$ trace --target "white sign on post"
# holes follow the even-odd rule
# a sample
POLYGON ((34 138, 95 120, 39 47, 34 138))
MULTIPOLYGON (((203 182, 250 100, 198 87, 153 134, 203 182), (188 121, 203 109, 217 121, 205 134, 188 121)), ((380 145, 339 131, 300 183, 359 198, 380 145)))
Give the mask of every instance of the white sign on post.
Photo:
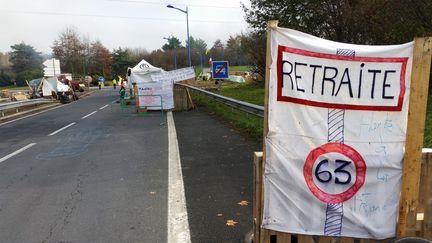
POLYGON ((173 83, 169 81, 167 82, 151 82, 141 83, 137 84, 138 88, 138 102, 137 106, 142 107, 147 107, 148 110, 160 110, 161 103, 164 110, 170 109, 174 109, 173 88, 173 83))
POLYGON ((44 72, 44 76, 47 77, 55 77, 60 74, 61 74, 60 65, 60 61, 57 59, 51 58, 53 59, 49 59, 43 62, 44 67, 45 66, 43 70, 44 72))
POLYGON ((266 161, 264 177, 264 200, 263 223, 264 228, 278 231, 314 235, 341 236, 381 239, 395 236, 402 170, 402 163, 405 144, 412 59, 413 43, 391 46, 364 46, 333 42, 288 29, 278 28, 271 30, 271 60, 269 87, 268 124, 269 130, 265 140, 266 146, 266 161))

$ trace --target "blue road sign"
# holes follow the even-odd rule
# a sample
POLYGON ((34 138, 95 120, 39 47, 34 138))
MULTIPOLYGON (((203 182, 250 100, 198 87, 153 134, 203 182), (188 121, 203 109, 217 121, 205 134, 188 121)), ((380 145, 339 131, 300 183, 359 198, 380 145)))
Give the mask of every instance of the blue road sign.
POLYGON ((100 76, 99 76, 98 80, 102 82, 104 82, 105 81, 104 77, 100 76))
POLYGON ((212 78, 217 79, 228 79, 229 77, 229 68, 228 61, 213 61, 212 64, 212 78))

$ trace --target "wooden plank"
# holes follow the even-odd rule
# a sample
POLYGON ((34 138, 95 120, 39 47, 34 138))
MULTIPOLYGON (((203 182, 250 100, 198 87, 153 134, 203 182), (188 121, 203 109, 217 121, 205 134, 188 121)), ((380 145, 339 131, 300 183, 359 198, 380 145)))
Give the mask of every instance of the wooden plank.
MULTIPOLYGON (((265 90, 264 111, 264 125, 263 129, 264 129, 263 139, 265 140, 266 137, 268 132, 268 107, 269 93, 270 71, 270 67, 272 63, 271 56, 271 30, 277 28, 278 24, 278 20, 272 20, 267 22, 267 33, 266 54, 266 59, 265 80, 265 90)), ((263 147, 264 157, 265 159, 265 143, 263 143, 263 147)))
POLYGON ((359 243, 371 243, 373 242, 369 239, 361 239, 360 238, 359 243))
POLYGON ((407 134, 403 167, 403 173, 401 194, 399 210, 399 215, 397 237, 415 236, 416 216, 416 210, 418 202, 421 162, 421 154, 423 143, 423 139, 428 91, 429 75, 431 62, 432 42, 432 38, 416 38, 414 42, 413 60, 410 89, 410 94, 407 129, 407 134))
POLYGON ((298 243, 314 243, 313 237, 309 235, 299 235, 301 234, 297 235, 298 237, 298 243))
POLYGON ((424 198, 425 198, 424 211, 423 229, 422 230, 423 234, 422 237, 429 240, 432 240, 432 152, 428 152, 426 158, 425 157, 426 160, 424 164, 426 168, 426 170, 425 168, 426 173, 425 177, 422 178, 422 183, 426 185, 424 198))
MULTIPOLYGON (((270 69, 271 61, 272 63, 271 56, 271 41, 270 36, 271 38, 270 31, 272 29, 277 28, 278 22, 277 20, 272 20, 267 22, 267 33, 266 54, 266 61, 265 82, 265 90, 264 111, 263 140, 263 173, 265 169, 265 156, 266 152, 265 143, 265 139, 267 135, 268 131, 268 103, 269 89, 270 69)), ((260 243, 261 242, 265 242, 264 241, 263 237, 265 236, 265 232, 261 231, 260 235, 261 239, 260 243)), ((263 207, 263 196, 261 200, 261 204, 263 207)), ((263 189, 262 190, 264 191, 264 187, 262 187, 263 189)), ((264 194, 263 191, 262 194, 264 194)))
POLYGON ((328 236, 319 236, 319 238, 318 242, 321 243, 331 243, 333 242, 333 238, 328 236))
POLYGON ((254 228, 254 242, 259 242, 259 238, 262 219, 262 203, 261 205, 262 199, 262 152, 255 152, 254 155, 254 172, 253 170, 254 176, 254 186, 253 193, 254 191, 253 200, 253 208, 254 228))
POLYGON ((420 180, 419 191, 419 196, 417 209, 417 213, 423 213, 425 208, 424 207, 426 202, 425 199, 426 189, 427 185, 424 183, 423 183, 426 178, 427 174, 427 158, 428 154, 426 153, 422 153, 421 166, 420 180))
POLYGON ((277 232, 277 243, 291 243, 291 234, 282 232, 277 232))
POLYGON ((270 243, 270 231, 265 229, 262 229, 261 227, 260 237, 260 241, 258 242, 263 243, 270 243))
POLYGON ((340 243, 354 243, 354 239, 349 237, 341 237, 340 239, 340 243))
POLYGON ((428 186, 425 182, 426 179, 427 181, 427 158, 428 154, 423 152, 422 154, 421 165, 420 185, 419 186, 419 195, 417 209, 416 231, 416 236, 421 237, 424 235, 424 231, 423 233, 424 224, 423 226, 424 220, 420 219, 422 215, 424 216, 425 207, 427 203, 426 199, 427 191, 427 186, 428 186))
POLYGON ((189 88, 187 88, 185 89, 188 97, 188 101, 189 101, 187 105, 187 110, 194 109, 195 109, 195 104, 194 106, 193 100, 191 96, 189 88))

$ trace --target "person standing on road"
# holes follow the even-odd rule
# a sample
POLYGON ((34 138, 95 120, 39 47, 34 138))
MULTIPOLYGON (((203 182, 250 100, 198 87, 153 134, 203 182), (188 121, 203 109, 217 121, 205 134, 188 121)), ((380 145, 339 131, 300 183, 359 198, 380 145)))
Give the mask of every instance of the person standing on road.
POLYGON ((115 77, 112 81, 114 89, 116 89, 117 83, 117 81, 115 77))
POLYGON ((120 95, 120 99, 124 99, 125 94, 126 92, 125 88, 125 84, 123 80, 121 80, 120 83, 120 89, 119 91, 120 95))
POLYGON ((99 82, 98 81, 99 91, 101 89, 102 85, 103 85, 105 80, 103 76, 99 76, 98 80, 99 82))

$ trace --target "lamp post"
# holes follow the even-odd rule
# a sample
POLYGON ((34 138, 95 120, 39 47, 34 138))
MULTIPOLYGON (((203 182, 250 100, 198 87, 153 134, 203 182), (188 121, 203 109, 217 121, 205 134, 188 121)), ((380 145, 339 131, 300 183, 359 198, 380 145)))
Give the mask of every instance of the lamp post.
MULTIPOLYGON (((169 44, 173 43, 173 54, 174 66, 174 70, 177 69, 176 62, 176 44, 173 42, 172 41, 170 38, 164 37, 162 38, 168 40, 169 44)), ((172 36, 171 38, 173 38, 172 36)))
POLYGON ((198 52, 195 52, 198 54, 200 58, 200 65, 202 71, 203 69, 203 61, 202 52, 201 54, 198 50, 198 52))
POLYGON ((169 4, 165 7, 170 8, 178 10, 186 14, 187 26, 187 40, 188 44, 187 42, 188 50, 188 65, 190 68, 191 64, 190 47, 190 45, 189 31, 188 16, 188 9, 186 6, 186 10, 183 10, 179 8, 173 6, 169 4))

